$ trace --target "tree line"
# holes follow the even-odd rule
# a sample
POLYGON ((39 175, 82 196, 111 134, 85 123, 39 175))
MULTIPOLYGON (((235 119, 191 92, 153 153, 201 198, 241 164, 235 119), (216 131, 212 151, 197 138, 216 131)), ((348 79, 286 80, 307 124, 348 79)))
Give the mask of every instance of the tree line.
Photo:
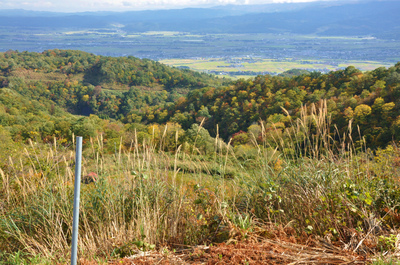
MULTIPOLYGON (((32 138, 36 141, 70 140, 74 133, 89 138, 101 134, 107 139, 120 143, 121 136, 128 138, 133 132, 142 139, 153 139, 167 134, 171 139, 161 144, 167 150, 194 140, 193 132, 201 133, 205 149, 213 148, 211 138, 217 136, 235 146, 248 145, 260 138, 267 131, 272 131, 284 138, 290 138, 296 119, 306 119, 319 113, 312 108, 324 105, 332 136, 336 140, 351 127, 354 140, 362 134, 364 144, 371 148, 382 147, 393 141, 400 141, 400 62, 389 68, 382 67, 368 72, 363 72, 351 66, 344 69, 323 74, 318 72, 304 72, 295 76, 282 76, 260 75, 254 78, 233 81, 221 80, 210 75, 169 67, 154 61, 129 57, 104 57, 78 51, 49 50, 42 53, 37 53, 10 51, 0 54, 0 132, 16 142, 22 142, 32 138)), ((310 122, 309 133, 316 134, 316 126, 310 122)), ((129 141, 125 143, 128 149, 129 141)))

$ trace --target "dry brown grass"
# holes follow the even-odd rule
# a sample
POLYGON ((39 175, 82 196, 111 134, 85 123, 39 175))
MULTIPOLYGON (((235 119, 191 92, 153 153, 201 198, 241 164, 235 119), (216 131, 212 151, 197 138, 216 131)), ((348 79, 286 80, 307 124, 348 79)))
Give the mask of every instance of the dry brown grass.
MULTIPOLYGON (((335 132, 331 132, 326 104, 322 103, 320 108, 312 107, 304 112, 300 120, 292 121, 294 130, 278 134, 274 131, 268 135, 263 127, 265 143, 253 146, 259 153, 248 168, 236 157, 229 144, 222 148, 218 136, 215 142, 215 153, 205 156, 195 147, 184 151, 179 146, 173 154, 162 152, 164 140, 154 138, 140 143, 134 136, 128 149, 121 144, 113 154, 108 154, 103 145, 105 141, 101 137, 87 141, 84 151, 82 174, 94 172, 99 176, 96 182, 82 186, 79 239, 78 243, 79 257, 88 260, 99 258, 111 260, 134 255, 140 251, 151 254, 154 262, 168 262, 162 249, 171 251, 181 246, 193 246, 222 242, 227 244, 214 246, 199 254, 194 249, 185 256, 170 256, 185 262, 227 262, 236 256, 238 264, 252 261, 260 265, 268 259, 278 263, 324 263, 337 264, 358 262, 361 256, 366 257, 383 249, 393 252, 397 247, 391 238, 397 233, 399 224, 395 219, 400 200, 398 193, 397 169, 387 165, 396 162, 392 149, 383 150, 376 158, 355 150, 350 134, 343 136, 341 144, 334 144, 335 132), (233 170, 233 175, 226 179, 228 168, 233 170), (378 175, 372 176, 371 169, 378 175), (260 255, 266 259, 257 260, 260 255), (245 242, 250 242, 247 248, 245 242)), ((23 149, 20 160, 10 157, 7 170, 0 170, 0 199, 0 251, 13 254, 22 249, 32 257, 40 256, 48 260, 64 263, 69 257, 72 220, 74 153, 71 147, 61 147, 55 140, 53 145, 40 145, 32 142, 23 149)), ((121 262, 133 262, 127 258, 121 262)))

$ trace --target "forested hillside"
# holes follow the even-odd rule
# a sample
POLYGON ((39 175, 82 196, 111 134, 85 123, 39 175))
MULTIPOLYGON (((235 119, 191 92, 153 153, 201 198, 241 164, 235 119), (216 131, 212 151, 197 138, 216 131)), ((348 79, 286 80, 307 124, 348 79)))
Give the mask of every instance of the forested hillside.
POLYGON ((369 263, 375 257, 398 257, 400 194, 399 174, 400 170, 400 64, 363 73, 352 66, 325 74, 294 70, 279 76, 264 75, 245 80, 229 81, 190 71, 171 68, 156 62, 129 57, 111 58, 75 51, 48 50, 40 54, 10 51, 0 55, 0 264, 64 264, 70 257, 73 214, 75 135, 83 136, 82 182, 80 202, 79 257, 82 264, 96 264, 102 260, 120 264, 137 255, 138 250, 149 253, 160 253, 159 263, 172 255, 187 256, 186 261, 219 259, 232 260, 226 251, 210 252, 214 246, 232 246, 231 252, 237 254, 242 241, 253 250, 236 257, 239 264, 270 262, 274 260, 286 264, 306 260, 329 264, 369 263), (278 243, 264 249, 258 248, 263 242, 278 243), (207 245, 210 249, 195 250, 197 245, 207 245), (272 256, 259 255, 254 249, 272 256))
MULTIPOLYGON (((208 75, 185 70, 178 70, 150 60, 142 60, 132 57, 121 57, 117 58, 100 56, 78 51, 70 51, 51 50, 41 53, 36 53, 9 51, 0 54, 0 125, 10 133, 14 140, 26 140, 30 138, 44 140, 55 137, 70 139, 72 132, 86 136, 94 136, 96 131, 90 121, 93 117, 107 119, 117 119, 130 123, 134 112, 139 112, 154 106, 163 107, 193 89, 203 87, 211 84, 218 85, 222 82, 208 75), (92 114, 97 115, 90 118, 84 118, 92 114)), ((140 116, 133 120, 140 121, 140 116)))
MULTIPOLYGON (((132 57, 104 57, 77 51, 48 50, 42 53, 12 52, 0 53, 0 124, 3 131, 16 141, 26 140, 30 138, 40 141, 49 141, 55 137, 64 140, 71 139, 72 133, 88 137, 103 133, 106 137, 116 139, 134 129, 141 131, 144 138, 154 133, 154 124, 158 124, 158 130, 168 122, 170 128, 177 128, 183 132, 202 122, 206 135, 218 135, 227 142, 233 136, 233 144, 250 144, 252 133, 257 140, 262 134, 261 121, 265 130, 273 130, 285 137, 291 137, 289 128, 293 128, 297 118, 312 119, 313 111, 316 116, 319 108, 325 106, 331 137, 336 140, 351 128, 354 139, 363 137, 368 147, 374 148, 384 146, 391 142, 400 140, 400 64, 363 73, 353 67, 324 74, 314 72, 292 77, 288 76, 259 76, 253 79, 224 82, 209 75, 172 68, 150 60, 142 60, 132 57)), ((178 141, 185 142, 191 137, 183 133, 178 141)), ((315 126, 310 120, 310 133, 317 133, 315 126)))
POLYGON ((335 129, 341 134, 348 129, 350 120, 354 129, 354 133, 359 133, 357 127, 366 140, 368 146, 375 147, 385 145, 391 141, 400 139, 399 129, 400 123, 400 63, 388 69, 380 68, 373 71, 364 73, 352 67, 326 74, 315 72, 293 77, 271 76, 259 76, 253 79, 236 81, 229 86, 203 88, 191 91, 187 96, 179 99, 175 105, 169 108, 169 119, 179 123, 185 128, 194 122, 205 118, 204 127, 215 133, 215 129, 218 123, 220 136, 227 140, 233 135, 241 131, 247 132, 250 126, 257 124, 260 120, 265 122, 268 129, 277 129, 285 133, 285 128, 291 127, 294 120, 300 117, 304 105, 310 114, 312 104, 319 106, 325 101, 332 128, 332 133, 335 129))

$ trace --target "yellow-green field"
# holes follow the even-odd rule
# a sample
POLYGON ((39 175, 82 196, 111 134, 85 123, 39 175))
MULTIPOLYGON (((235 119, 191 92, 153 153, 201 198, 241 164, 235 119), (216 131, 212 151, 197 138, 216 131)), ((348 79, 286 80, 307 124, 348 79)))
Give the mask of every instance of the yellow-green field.
POLYGON ((282 60, 269 59, 251 58, 245 57, 247 58, 207 58, 185 59, 170 59, 160 60, 160 62, 174 67, 185 66, 193 70, 210 72, 215 71, 217 74, 222 73, 236 75, 233 72, 243 71, 243 75, 250 76, 256 75, 256 73, 252 74, 248 72, 261 72, 280 73, 294 68, 301 69, 321 71, 330 71, 349 66, 354 66, 363 71, 367 71, 375 69, 379 67, 389 67, 392 65, 374 61, 349 61, 337 63, 332 61, 302 60, 297 60, 289 58, 282 60))

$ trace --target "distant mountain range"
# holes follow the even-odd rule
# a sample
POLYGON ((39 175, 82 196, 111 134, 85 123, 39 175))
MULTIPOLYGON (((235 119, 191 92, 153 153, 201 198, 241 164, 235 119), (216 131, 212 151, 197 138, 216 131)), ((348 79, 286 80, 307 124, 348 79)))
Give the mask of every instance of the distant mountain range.
POLYGON ((193 8, 162 10, 118 12, 98 12, 64 13, 41 12, 21 10, 0 10, 0 26, 15 28, 48 28, 53 30, 59 28, 108 28, 114 25, 119 25, 123 31, 130 32, 159 31, 180 31, 198 33, 278 33, 313 34, 331 36, 337 35, 354 36, 371 36, 388 39, 400 39, 400 1, 384 1, 373 0, 369 1, 339 1, 300 3, 291 3, 256 5, 243 5, 239 6, 231 5, 208 8, 193 8))

